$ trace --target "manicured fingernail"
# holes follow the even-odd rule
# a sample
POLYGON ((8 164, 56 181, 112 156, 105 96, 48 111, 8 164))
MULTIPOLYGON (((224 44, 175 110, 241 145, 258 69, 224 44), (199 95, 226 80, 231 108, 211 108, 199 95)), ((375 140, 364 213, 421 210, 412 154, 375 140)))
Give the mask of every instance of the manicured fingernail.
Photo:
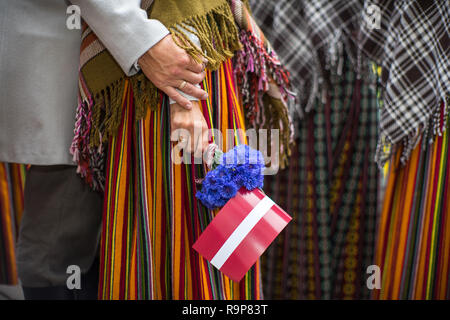
POLYGON ((203 100, 206 100, 209 96, 206 92, 202 97, 203 100))
POLYGON ((186 106, 186 108, 191 109, 192 108, 192 104, 191 103, 187 103, 186 106))

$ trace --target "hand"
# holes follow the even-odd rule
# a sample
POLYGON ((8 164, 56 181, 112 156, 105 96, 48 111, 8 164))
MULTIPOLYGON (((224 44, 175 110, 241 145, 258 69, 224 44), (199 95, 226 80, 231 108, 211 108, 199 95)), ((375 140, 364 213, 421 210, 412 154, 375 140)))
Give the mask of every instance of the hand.
POLYGON ((168 35, 147 51, 138 61, 143 72, 150 81, 157 87, 164 92, 180 106, 188 109, 192 109, 192 102, 181 95, 176 89, 177 88, 187 94, 202 100, 207 99, 207 93, 201 89, 194 86, 203 81, 206 74, 204 70, 204 65, 196 63, 184 50, 177 46, 173 40, 171 35, 168 35))
POLYGON ((198 101, 193 101, 193 108, 190 110, 185 109, 176 103, 171 105, 171 141, 178 141, 180 145, 179 148, 185 150, 190 153, 194 153, 194 157, 198 158, 202 157, 203 153, 207 148, 209 143, 209 130, 205 119, 201 110, 201 105, 198 101))

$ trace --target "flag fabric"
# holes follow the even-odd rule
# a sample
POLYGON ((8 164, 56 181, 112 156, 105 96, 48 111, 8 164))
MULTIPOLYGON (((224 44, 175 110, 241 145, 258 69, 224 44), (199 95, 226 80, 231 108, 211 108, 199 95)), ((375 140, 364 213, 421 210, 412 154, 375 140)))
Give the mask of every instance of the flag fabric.
POLYGON ((251 191, 242 188, 219 212, 194 244, 193 248, 224 274, 234 281, 240 281, 255 262, 290 221, 291 217, 259 189, 255 189, 251 191))

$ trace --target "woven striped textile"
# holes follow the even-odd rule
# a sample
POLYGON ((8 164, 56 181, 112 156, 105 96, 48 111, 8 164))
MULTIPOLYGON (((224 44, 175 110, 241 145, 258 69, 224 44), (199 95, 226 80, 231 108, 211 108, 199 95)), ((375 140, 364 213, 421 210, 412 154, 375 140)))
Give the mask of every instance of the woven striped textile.
POLYGON ((427 120, 438 118, 440 102, 450 96, 450 31, 449 27, 450 13, 449 0, 410 0, 406 1, 390 0, 349 0, 345 1, 329 0, 301 1, 284 0, 272 1, 255 0, 250 2, 255 16, 282 59, 286 59, 286 67, 291 71, 293 88, 299 97, 296 109, 301 113, 303 109, 308 112, 313 105, 315 97, 321 95, 323 88, 328 86, 328 67, 340 63, 343 45, 347 47, 346 52, 352 59, 355 70, 365 77, 365 69, 359 67, 367 61, 374 61, 382 67, 381 84, 383 88, 380 96, 384 106, 380 111, 380 135, 376 158, 380 167, 390 159, 391 145, 408 145, 403 150, 403 164, 407 161, 411 152, 423 132, 429 129, 438 134, 437 122, 427 120))
MULTIPOLYGON (((144 119, 135 122, 132 89, 128 82, 123 97, 123 114, 118 134, 110 140, 108 152, 100 259, 99 299, 262 299, 259 261, 239 283, 229 280, 192 249, 192 245, 214 216, 215 212, 210 211, 195 198, 197 186, 194 179, 204 177, 206 169, 203 164, 172 164, 171 159, 172 145, 170 141, 170 111, 167 97, 162 96, 159 107, 148 111, 144 119)), ((215 142, 227 150, 226 145, 244 143, 244 119, 234 79, 231 60, 227 60, 217 71, 208 72, 202 86, 209 94, 208 100, 202 102, 203 112, 209 127, 221 130, 233 129, 234 135, 223 139, 223 145, 214 136, 215 142)))
POLYGON ((0 163, 0 284, 14 285, 18 284, 18 279, 16 263, 15 248, 18 232, 18 228, 23 210, 23 193, 25 177, 25 166, 16 164, 0 163))
POLYGON ((400 165, 401 149, 396 151, 394 158, 390 161, 386 189, 380 223, 377 235, 375 263, 381 267, 381 289, 374 292, 374 299, 450 299, 450 176, 449 143, 450 136, 448 119, 444 116, 444 108, 441 108, 440 126, 447 129, 442 135, 437 137, 433 143, 429 144, 432 134, 424 135, 421 142, 413 151, 410 159, 405 166, 400 165))
POLYGON ((378 185, 379 181, 376 163, 373 161, 377 143, 377 91, 376 78, 357 79, 350 60, 345 58, 341 74, 334 72, 331 76, 331 88, 325 100, 316 99, 314 107, 298 125, 298 137, 288 168, 280 172, 267 183, 265 189, 277 203, 293 215, 293 219, 286 229, 274 242, 262 259, 262 270, 265 298, 276 299, 368 299, 371 293, 366 286, 366 268, 373 264, 374 246, 374 237, 377 215, 378 185))

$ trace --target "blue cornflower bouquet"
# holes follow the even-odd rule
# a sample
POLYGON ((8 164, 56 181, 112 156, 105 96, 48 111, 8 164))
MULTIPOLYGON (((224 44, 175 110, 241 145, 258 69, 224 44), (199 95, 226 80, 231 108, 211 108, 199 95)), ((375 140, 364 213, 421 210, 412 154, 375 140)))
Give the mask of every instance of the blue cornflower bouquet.
POLYGON ((214 153, 210 166, 214 169, 208 172, 202 183, 202 189, 196 193, 196 197, 207 207, 211 209, 224 206, 228 201, 236 195, 237 191, 243 187, 250 191, 256 188, 263 188, 263 171, 265 166, 264 162, 264 158, 261 152, 253 149, 248 146, 243 144, 237 146, 225 153, 216 149, 212 152, 214 153))

